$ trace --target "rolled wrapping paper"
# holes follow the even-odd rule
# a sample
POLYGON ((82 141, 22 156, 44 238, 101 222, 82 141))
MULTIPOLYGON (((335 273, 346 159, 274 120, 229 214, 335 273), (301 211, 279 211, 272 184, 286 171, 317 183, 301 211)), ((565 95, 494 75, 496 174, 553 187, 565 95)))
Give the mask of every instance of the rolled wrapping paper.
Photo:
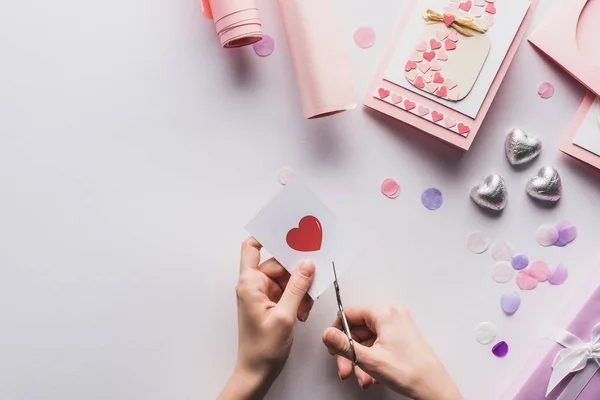
POLYGON ((223 48, 235 48, 250 45, 259 41, 262 39, 262 28, 257 6, 255 0, 202 0, 203 10, 205 16, 214 20, 215 27, 223 48))
POLYGON ((309 119, 324 117, 345 111, 356 107, 355 95, 349 65, 339 33, 333 8, 333 0, 278 0, 280 10, 294 66, 296 77, 301 94, 304 116, 309 119))

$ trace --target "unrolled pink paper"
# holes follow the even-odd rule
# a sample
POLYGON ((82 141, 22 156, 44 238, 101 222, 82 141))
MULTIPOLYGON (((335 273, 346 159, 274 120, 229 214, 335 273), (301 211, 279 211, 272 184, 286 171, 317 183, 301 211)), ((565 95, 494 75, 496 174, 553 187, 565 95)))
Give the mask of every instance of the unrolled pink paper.
POLYGON ((295 70, 297 82, 300 90, 304 115, 308 119, 324 117, 345 111, 356 107, 355 97, 350 68, 338 28, 332 0, 278 0, 280 10, 295 70))

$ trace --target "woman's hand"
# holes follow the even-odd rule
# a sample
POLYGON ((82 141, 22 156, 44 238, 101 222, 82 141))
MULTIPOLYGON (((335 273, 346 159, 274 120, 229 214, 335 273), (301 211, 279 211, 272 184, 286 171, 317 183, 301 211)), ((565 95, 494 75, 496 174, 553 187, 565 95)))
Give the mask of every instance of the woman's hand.
POLYGON ((225 400, 260 399, 264 396, 285 365, 293 344, 295 320, 306 321, 314 302, 307 294, 315 274, 315 265, 311 262, 302 262, 291 276, 273 257, 259 265, 261 245, 252 237, 245 240, 242 245, 239 280, 236 289, 238 308, 238 331, 239 335, 238 358, 234 373, 218 399, 225 400))
MULTIPOLYGON (((406 309, 393 306, 352 308, 345 310, 354 342, 356 354, 360 368, 357 367, 355 373, 362 388, 367 388, 377 381, 381 382, 397 392, 411 397, 417 400, 461 400, 462 396, 439 360, 420 333, 406 309)), ((349 342, 346 336, 341 330, 339 317, 331 328, 327 328, 323 334, 323 341, 332 355, 338 355, 337 359, 338 371, 341 379, 345 381, 353 372, 349 342)))

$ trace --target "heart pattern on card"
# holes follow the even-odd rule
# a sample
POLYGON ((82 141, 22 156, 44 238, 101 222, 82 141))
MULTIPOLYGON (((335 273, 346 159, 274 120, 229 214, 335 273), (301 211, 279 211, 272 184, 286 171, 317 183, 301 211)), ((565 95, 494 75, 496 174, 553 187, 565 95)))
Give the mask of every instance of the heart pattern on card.
POLYGON ((459 123, 457 127, 460 134, 465 134, 469 132, 470 132, 470 127, 462 123, 459 123))
POLYGON ((435 61, 431 62, 431 70, 433 71, 437 71, 441 70, 442 67, 440 62, 437 60, 433 60, 435 61))
POLYGON ((380 98, 383 99, 389 96, 390 92, 387 90, 383 88, 379 88, 378 93, 380 98))
POLYGON ((452 128, 452 127, 456 126, 457 122, 457 121, 449 117, 447 117, 444 121, 445 126, 448 128, 452 128))
POLYGON ((429 108, 423 106, 419 106, 417 110, 418 115, 423 116, 428 115, 430 111, 429 108))
POLYGON ((393 93, 391 99, 391 100, 393 104, 397 104, 401 102, 402 102, 403 98, 402 96, 395 93, 393 93))
POLYGON ((437 52, 437 59, 441 61, 446 61, 448 60, 448 56, 444 49, 439 49, 437 52))
POLYGON ((457 42, 459 38, 458 36, 458 32, 454 29, 452 29, 449 34, 448 39, 455 43, 457 42))
POLYGON ((461 3, 460 2, 459 8, 464 11, 468 13, 472 6, 472 2, 469 0, 468 1, 461 3))
POLYGON ((456 48, 456 44, 452 41, 449 39, 448 39, 444 42, 445 45, 445 49, 448 51, 457 49, 456 48))
MULTIPOLYGON (((445 25, 448 26, 449 26, 455 21, 456 17, 453 15, 448 14, 444 14, 444 17, 443 17, 445 25)), ((439 39, 442 40, 443 40, 443 38, 439 39)))
POLYGON ((424 74, 428 72, 431 67, 430 63, 426 62, 428 63, 423 62, 425 63, 421 63, 418 67, 420 71, 424 74))
POLYGON ((444 83, 445 79, 443 77, 440 72, 436 72, 434 75, 433 80, 433 82, 438 83, 444 83))
POLYGON ((286 236, 286 242, 290 248, 300 252, 311 252, 320 251, 322 244, 322 235, 323 235, 321 223, 315 216, 304 216, 299 222, 297 227, 290 230, 286 236))
POLYGON ((405 67, 405 71, 407 72, 417 68, 417 64, 414 61, 410 60, 406 63, 405 67))
POLYGON ((438 122, 444 118, 444 116, 443 114, 436 111, 433 111, 432 114, 432 118, 433 122, 438 122))
POLYGON ((431 50, 436 50, 440 48, 441 48, 441 42, 440 42, 435 39, 431 39, 430 42, 430 46, 431 50))
POLYGON ((405 99, 403 104, 404 104, 405 109, 408 111, 414 109, 416 107, 416 103, 409 100, 410 99, 405 99))
POLYGON ((426 85, 426 90, 430 93, 434 93, 440 85, 433 83, 429 83, 427 84, 426 85))
POLYGON ((436 38, 437 36, 438 40, 442 41, 448 37, 448 32, 444 31, 437 31, 436 34, 436 38))
POLYGON ((446 97, 448 93, 447 94, 447 90, 446 86, 442 86, 435 94, 439 97, 446 97))
POLYGON ((423 52, 427 50, 427 43, 425 41, 421 41, 416 47, 416 51, 423 52))
POLYGON ((491 14, 495 14, 496 12, 496 10, 495 3, 489 2, 491 3, 488 3, 485 9, 487 13, 491 14))
POLYGON ((424 59, 430 62, 435 58, 436 53, 433 51, 428 51, 430 52, 426 52, 422 53, 424 59))
POLYGON ((414 85, 419 88, 422 89, 425 87, 424 77, 422 76, 418 76, 415 80, 414 85))

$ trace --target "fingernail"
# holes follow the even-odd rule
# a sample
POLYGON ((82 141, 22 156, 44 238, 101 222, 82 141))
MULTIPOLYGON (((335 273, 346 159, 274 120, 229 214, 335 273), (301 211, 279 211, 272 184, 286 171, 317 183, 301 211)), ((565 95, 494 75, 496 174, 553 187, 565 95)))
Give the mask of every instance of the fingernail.
POLYGON ((314 275, 315 271, 315 266, 313 262, 311 261, 304 261, 300 264, 299 271, 304 277, 310 278, 314 275))
POLYGON ((343 381, 342 377, 339 371, 338 372, 338 376, 341 381, 343 381))
POLYGON ((360 388, 363 390, 364 390, 364 387, 362 381, 361 382, 360 378, 357 378, 358 383, 360 388))

